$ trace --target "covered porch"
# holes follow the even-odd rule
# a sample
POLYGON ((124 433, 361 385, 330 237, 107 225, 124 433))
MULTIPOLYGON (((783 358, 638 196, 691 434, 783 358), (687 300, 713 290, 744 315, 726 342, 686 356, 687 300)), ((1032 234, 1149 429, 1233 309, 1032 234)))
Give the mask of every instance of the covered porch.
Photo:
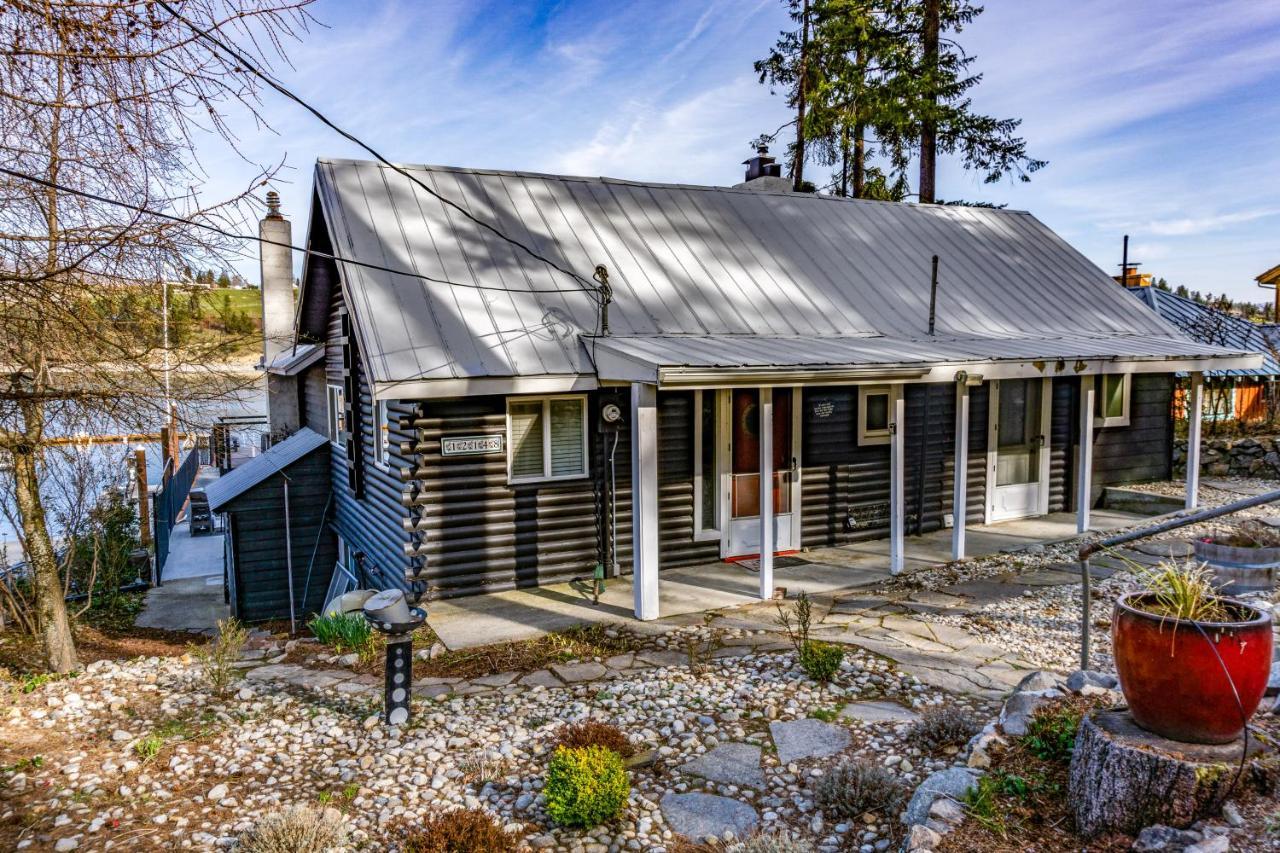
MULTIPOLYGON (((545 633, 587 624, 631 622, 636 591, 631 575, 609 580, 598 604, 594 600, 590 580, 432 602, 428 623, 449 649, 529 639, 545 633)), ((772 583, 787 590, 789 598, 802 592, 815 596, 875 586, 891 578, 889 540, 874 541, 811 550, 775 560, 772 583)), ((664 619, 759 603, 760 573, 750 564, 716 562, 661 571, 659 606, 664 619)), ((1077 514, 1060 513, 969 527, 967 539, 971 557, 1023 550, 1077 536, 1077 514)), ((903 566, 912 571, 941 565, 951 561, 951 530, 942 530, 904 539, 903 566)), ((1103 531, 1129 526, 1145 516, 1134 513, 1095 509, 1090 518, 1090 530, 1103 531)))

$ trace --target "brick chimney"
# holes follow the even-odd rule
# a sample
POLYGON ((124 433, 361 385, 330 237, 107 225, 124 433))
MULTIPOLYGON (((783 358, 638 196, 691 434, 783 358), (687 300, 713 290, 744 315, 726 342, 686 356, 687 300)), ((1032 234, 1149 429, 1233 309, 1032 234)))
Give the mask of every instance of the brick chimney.
MULTIPOLYGON (((281 214, 279 194, 270 190, 266 195, 267 213, 259 223, 261 288, 263 337, 263 368, 268 367, 281 353, 291 350, 294 344, 294 329, 295 311, 293 289, 292 238, 291 222, 281 214)), ((298 377, 271 374, 267 372, 267 411, 270 431, 274 440, 279 440, 295 432, 300 425, 298 377)))

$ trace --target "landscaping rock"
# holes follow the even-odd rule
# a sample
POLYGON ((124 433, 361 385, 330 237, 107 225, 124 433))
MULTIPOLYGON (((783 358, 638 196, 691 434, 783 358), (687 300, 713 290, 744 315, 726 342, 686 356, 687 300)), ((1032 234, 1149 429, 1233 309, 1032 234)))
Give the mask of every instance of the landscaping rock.
POLYGON ((1089 670, 1077 670, 1069 675, 1066 681, 1066 687, 1071 692, 1090 696, 1089 688, 1094 688, 1093 692, 1117 690, 1119 686, 1118 680, 1115 676, 1089 670))
POLYGON ((840 716, 845 718, 874 723, 883 722, 913 722, 919 719, 919 714, 913 710, 891 701, 881 700, 873 700, 851 703, 842 709, 840 716))
POLYGON ((937 832, 922 824, 912 825, 904 844, 904 849, 913 853, 925 853, 925 851, 932 851, 941 841, 941 836, 937 832))
POLYGON ((682 794, 668 793, 661 798, 660 805, 662 815, 673 831, 694 841, 702 841, 711 836, 724 840, 726 831, 736 838, 743 838, 756 829, 759 821, 756 811, 749 805, 726 797, 696 792, 682 794))
POLYGON ((1037 709, 1052 700, 1064 696, 1061 691, 1054 689, 1034 692, 1021 692, 1013 694, 1005 703, 1000 714, 999 723, 1004 734, 1016 737, 1024 736, 1027 732, 1027 725, 1037 709))
POLYGON ((1015 692, 1038 692, 1056 689, 1059 685, 1059 678, 1053 673, 1041 670, 1032 673, 1023 678, 1015 688, 1015 692))
POLYGON ((1196 843, 1189 846, 1184 849, 1183 853, 1227 853, 1230 849, 1230 843, 1229 838, 1225 835, 1217 834, 1205 837, 1202 841, 1196 843))
POLYGON ((550 669, 558 678, 567 683, 576 683, 596 680, 604 676, 608 671, 604 665, 593 662, 585 662, 581 663, 561 664, 553 664, 550 669))
POLYGON ((715 747, 680 767, 682 772, 713 781, 759 789, 765 787, 765 778, 760 766, 761 747, 745 743, 727 743, 715 747))
POLYGON ((907 826, 914 826, 925 823, 928 819, 930 810, 940 796, 960 801, 969 789, 975 786, 980 773, 966 768, 952 767, 934 773, 924 780, 912 795, 902 819, 907 826))
POLYGON ((797 760, 830 756, 842 751, 850 744, 851 738, 849 731, 841 726, 810 718, 791 721, 770 723, 770 733, 777 748, 779 761, 785 765, 797 760))
POLYGON ((1145 828, 1140 832, 1132 846, 1132 850, 1138 853, 1157 853, 1157 851, 1168 851, 1168 853, 1177 853, 1185 848, 1202 840, 1201 834, 1190 830, 1179 830, 1165 825, 1157 824, 1145 828))

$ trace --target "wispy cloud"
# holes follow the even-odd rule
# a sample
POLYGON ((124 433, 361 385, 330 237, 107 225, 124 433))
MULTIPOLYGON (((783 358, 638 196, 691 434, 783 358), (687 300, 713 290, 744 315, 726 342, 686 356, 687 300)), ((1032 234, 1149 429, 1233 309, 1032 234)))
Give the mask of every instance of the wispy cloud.
POLYGON ((1280 208, 1271 208, 1258 210, 1249 210, 1149 222, 1144 229, 1147 233, 1158 236, 1193 236, 1222 230, 1231 226, 1254 221, 1275 216, 1280 213, 1280 208))

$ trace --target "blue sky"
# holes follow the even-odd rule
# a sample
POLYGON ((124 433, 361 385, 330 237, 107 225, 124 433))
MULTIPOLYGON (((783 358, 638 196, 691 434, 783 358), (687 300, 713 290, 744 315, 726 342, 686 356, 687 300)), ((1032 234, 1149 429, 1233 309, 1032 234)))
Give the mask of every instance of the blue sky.
MULTIPOLYGON (((749 140, 789 119, 781 100, 757 82, 750 67, 787 24, 780 0, 679 0, 621 3, 590 0, 466 2, 348 2, 320 0, 311 8, 320 21, 274 70, 286 84, 395 160, 693 183, 730 184, 740 180, 749 140)), ((1031 182, 985 185, 948 161, 940 166, 940 196, 991 201, 1031 211, 1110 272, 1118 269, 1121 235, 1131 234, 1131 256, 1172 283, 1258 301, 1271 298, 1252 279, 1280 260, 1280 3, 1252 0, 1131 0, 989 0, 986 13, 959 37, 985 78, 973 97, 978 110, 1021 118, 1030 153, 1050 162, 1031 182)), ((253 162, 288 162, 277 187, 301 232, 312 163, 317 156, 360 156, 360 152, 287 101, 264 95, 271 131, 238 120, 242 152, 253 162)), ((212 142, 201 156, 211 198, 241 188, 253 169, 212 142)), ((256 279, 256 264, 244 263, 241 270, 256 279)))

